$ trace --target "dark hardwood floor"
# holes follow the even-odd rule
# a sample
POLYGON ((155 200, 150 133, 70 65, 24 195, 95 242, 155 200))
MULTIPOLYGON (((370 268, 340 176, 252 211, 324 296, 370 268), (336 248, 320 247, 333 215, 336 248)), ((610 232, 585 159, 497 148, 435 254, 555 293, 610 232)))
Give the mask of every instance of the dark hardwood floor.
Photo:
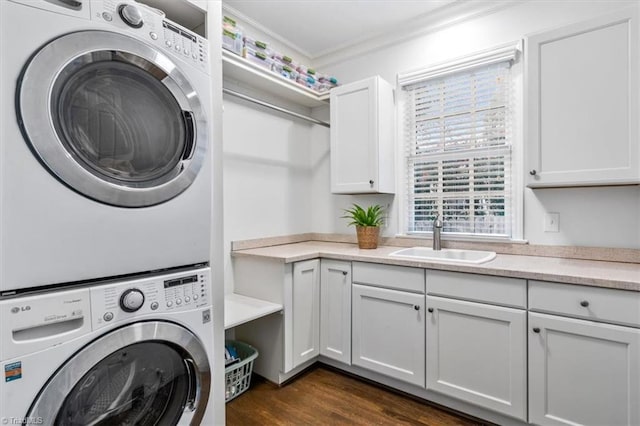
POLYGON ((420 425, 441 426, 458 425, 468 426, 481 424, 411 398, 379 387, 324 366, 317 366, 281 388, 255 375, 250 389, 225 405, 227 426, 270 425, 420 425))

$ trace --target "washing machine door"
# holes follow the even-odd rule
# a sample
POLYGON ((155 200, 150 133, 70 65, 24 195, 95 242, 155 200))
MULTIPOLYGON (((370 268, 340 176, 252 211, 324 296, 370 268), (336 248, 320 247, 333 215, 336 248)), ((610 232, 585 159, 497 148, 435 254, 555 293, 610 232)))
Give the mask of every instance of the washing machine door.
POLYGON ((94 341, 67 361, 55 374, 41 391, 25 418, 41 419, 44 425, 66 426, 113 425, 199 425, 202 421, 209 396, 210 382, 210 368, 205 349, 195 335, 181 326, 169 322, 152 321, 132 324, 116 330, 94 341))
POLYGON ((66 35, 52 41, 35 54, 25 67, 18 83, 17 113, 23 133, 34 153, 53 175, 77 192, 94 200, 121 207, 144 207, 166 202, 186 190, 196 178, 204 160, 207 143, 207 123, 199 95, 181 69, 181 65, 160 51, 141 41, 121 34, 103 31, 84 31, 66 35))

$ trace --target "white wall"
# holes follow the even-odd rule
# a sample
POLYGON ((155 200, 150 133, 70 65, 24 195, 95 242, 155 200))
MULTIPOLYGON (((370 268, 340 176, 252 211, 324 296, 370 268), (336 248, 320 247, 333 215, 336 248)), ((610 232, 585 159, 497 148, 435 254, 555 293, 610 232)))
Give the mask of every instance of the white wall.
MULTIPOLYGON (((522 39, 524 35, 541 31, 588 18, 638 3, 635 1, 529 1, 483 16, 383 48, 332 63, 314 64, 345 82, 354 81, 376 74, 395 84, 397 73, 425 67, 429 65, 458 57, 504 43, 522 39)), ((524 238, 535 244, 551 244, 640 248, 640 187, 624 187, 536 190, 524 189, 524 238), (556 212, 560 214, 560 233, 543 233, 543 212, 556 212)), ((385 236, 397 233, 398 197, 380 196, 349 196, 331 195, 329 191, 328 141, 315 131, 313 145, 313 232, 350 232, 338 218, 342 209, 354 201, 365 203, 375 202, 383 204, 392 203, 389 226, 384 232, 385 236)))
POLYGON ((233 287, 229 255, 230 241, 308 232, 311 228, 311 195, 310 142, 312 125, 226 95, 224 99, 223 130, 224 210, 226 260, 225 265, 225 287, 228 292, 233 287))
MULTIPOLYGON (((230 241, 307 232, 354 233, 339 216, 354 202, 366 204, 377 203, 390 206, 388 225, 382 235, 392 236, 399 233, 397 197, 391 195, 351 196, 330 194, 329 129, 310 124, 225 95, 223 125, 224 161, 225 289, 229 293, 234 287, 229 253, 230 241)), ((378 74, 390 82, 395 82, 397 73, 422 67, 506 42, 521 39, 524 35, 610 11, 622 4, 610 2, 557 2, 535 1, 521 4, 392 46, 330 64, 313 64, 337 77, 344 83, 378 74)), ((534 244, 550 244, 640 248, 640 187, 618 187, 614 188, 589 188, 524 190, 524 237, 534 244), (546 211, 560 213, 560 233, 543 233, 543 215, 546 211)), ((252 93, 258 97, 292 108, 296 107, 266 94, 252 93)), ((317 118, 328 119, 328 108, 322 107, 312 111, 317 118)), ((297 107, 301 113, 310 114, 308 109, 297 107)), ((251 93, 250 88, 241 86, 242 91, 251 93)))

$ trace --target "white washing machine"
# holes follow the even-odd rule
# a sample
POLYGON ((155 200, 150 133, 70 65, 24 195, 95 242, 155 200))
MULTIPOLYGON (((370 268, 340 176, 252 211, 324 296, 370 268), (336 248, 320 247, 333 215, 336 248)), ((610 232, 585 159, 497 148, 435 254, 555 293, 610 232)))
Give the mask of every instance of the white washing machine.
POLYGON ((162 12, 128 0, 0 0, 0 183, 0 295, 14 294, 26 289, 205 263, 209 260, 211 201, 211 167, 207 116, 210 103, 208 44, 205 39, 167 20, 162 12))
POLYGON ((100 425, 212 425, 213 419, 211 373, 214 367, 212 354, 213 342, 209 267, 126 281, 106 283, 89 288, 68 289, 0 300, 0 361, 3 377, 0 381, 0 424, 27 424, 73 426, 100 425))

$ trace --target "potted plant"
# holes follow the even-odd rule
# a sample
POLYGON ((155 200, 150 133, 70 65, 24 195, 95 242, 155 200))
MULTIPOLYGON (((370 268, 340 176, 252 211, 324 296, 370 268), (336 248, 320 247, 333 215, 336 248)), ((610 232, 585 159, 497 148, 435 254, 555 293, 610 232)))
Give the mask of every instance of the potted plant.
POLYGON ((384 208, 380 205, 372 205, 365 209, 354 203, 352 208, 343 210, 346 214, 341 218, 351 219, 350 225, 355 225, 357 234, 358 246, 362 249, 373 249, 377 248, 380 228, 384 220, 384 208))

